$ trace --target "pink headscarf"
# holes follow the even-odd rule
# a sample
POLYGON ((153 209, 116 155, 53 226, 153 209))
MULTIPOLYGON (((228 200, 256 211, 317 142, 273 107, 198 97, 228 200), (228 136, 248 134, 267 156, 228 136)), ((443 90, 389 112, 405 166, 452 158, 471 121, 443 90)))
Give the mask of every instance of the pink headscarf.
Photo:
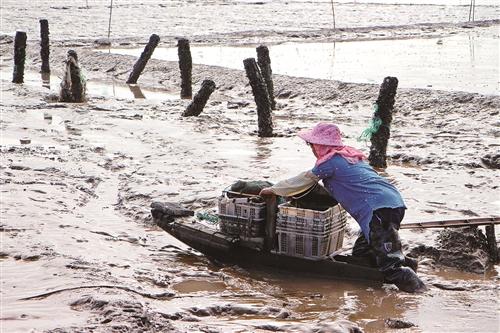
POLYGON ((352 147, 348 146, 333 146, 317 144, 312 144, 316 154, 317 160, 315 165, 317 166, 325 162, 335 155, 338 154, 347 160, 349 164, 354 164, 366 158, 366 156, 360 151, 352 147))
POLYGON ((335 124, 329 123, 318 123, 314 128, 302 131, 298 133, 298 136, 313 146, 317 159, 316 166, 328 160, 335 155, 338 154, 345 158, 349 163, 354 164, 366 158, 366 156, 360 151, 352 147, 344 145, 341 138, 341 131, 335 124))

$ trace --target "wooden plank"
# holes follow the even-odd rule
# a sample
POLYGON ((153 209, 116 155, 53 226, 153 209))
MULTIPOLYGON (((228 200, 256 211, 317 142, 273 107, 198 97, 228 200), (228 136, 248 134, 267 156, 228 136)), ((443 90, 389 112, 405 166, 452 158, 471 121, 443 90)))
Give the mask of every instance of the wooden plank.
POLYGON ((427 228, 433 228, 456 227, 474 226, 487 225, 493 225, 500 224, 500 217, 489 217, 485 218, 478 218, 460 219, 448 220, 432 221, 409 223, 402 223, 399 229, 427 228))
POLYGON ((265 196, 266 202, 266 214, 265 237, 265 249, 269 251, 270 250, 274 249, 275 243, 275 238, 277 207, 277 198, 275 195, 265 196))

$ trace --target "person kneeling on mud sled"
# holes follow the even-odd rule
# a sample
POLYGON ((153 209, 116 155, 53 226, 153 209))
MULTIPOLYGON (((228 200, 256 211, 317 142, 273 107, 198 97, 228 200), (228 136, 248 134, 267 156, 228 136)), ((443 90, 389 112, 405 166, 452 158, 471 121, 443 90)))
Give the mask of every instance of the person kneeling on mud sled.
POLYGON ((335 124, 319 123, 312 129, 299 132, 298 136, 304 140, 311 148, 317 160, 314 168, 295 177, 281 181, 271 187, 265 188, 259 194, 263 196, 270 195, 291 196, 299 193, 312 186, 321 180, 330 194, 358 223, 362 231, 353 248, 353 255, 371 256, 384 276, 386 282, 395 284, 399 289, 408 292, 415 292, 424 291, 426 287, 416 274, 417 262, 403 255, 398 231, 405 212, 406 207, 398 190, 364 161, 366 158, 362 152, 352 147, 346 146, 342 143, 340 130, 335 124))

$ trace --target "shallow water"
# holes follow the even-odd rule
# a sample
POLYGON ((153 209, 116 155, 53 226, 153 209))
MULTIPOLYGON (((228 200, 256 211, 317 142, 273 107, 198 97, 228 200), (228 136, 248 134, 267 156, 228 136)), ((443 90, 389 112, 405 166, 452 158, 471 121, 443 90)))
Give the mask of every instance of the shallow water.
MULTIPOLYGON (((452 91, 462 91, 486 94, 499 94, 499 50, 498 46, 500 42, 498 26, 474 32, 443 38, 325 43, 287 43, 276 45, 269 45, 272 69, 274 74, 362 83, 381 83, 385 76, 396 76, 399 80, 399 87, 412 88, 427 88, 452 91)), ((191 45, 192 63, 226 67, 236 69, 243 69, 243 59, 256 56, 254 47, 214 46, 201 46, 191 45)), ((156 48, 153 58, 178 62, 177 48, 156 48)), ((111 53, 139 56, 143 49, 124 49, 112 48, 111 53)))
MULTIPOLYGON (((145 99, 153 101, 158 101, 179 99, 180 95, 175 95, 168 91, 160 89, 142 89, 138 84, 127 84, 111 79, 107 81, 86 81, 86 94, 91 97, 108 97, 122 99, 145 99)), ((24 84, 30 86, 35 86, 47 88, 53 92, 59 93, 60 86, 62 79, 56 75, 40 74, 29 71, 25 71, 24 76, 24 84)), ((12 77, 12 72, 7 69, 1 69, 0 74, 1 80, 7 80, 12 77)), ((6 61, 2 61, 1 67, 7 67, 6 61)))

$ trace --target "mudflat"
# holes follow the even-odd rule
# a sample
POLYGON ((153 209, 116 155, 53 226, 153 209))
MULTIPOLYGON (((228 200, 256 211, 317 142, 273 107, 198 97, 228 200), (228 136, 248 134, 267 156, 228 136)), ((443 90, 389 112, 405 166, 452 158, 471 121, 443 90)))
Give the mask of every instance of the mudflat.
MULTIPOLYGON (((202 332, 243 332, 335 330, 348 332, 358 327, 367 332, 384 332, 392 329, 386 324, 399 320, 413 324, 409 332, 498 331, 498 265, 474 266, 474 273, 428 256, 420 258, 419 274, 431 289, 420 295, 401 293, 394 286, 322 279, 274 271, 248 270, 215 262, 177 241, 152 223, 149 208, 152 201, 172 201, 199 212, 215 212, 217 197, 226 186, 240 179, 280 180, 314 166, 313 155, 294 133, 322 121, 337 122, 349 144, 368 152, 368 144, 357 140, 370 121, 381 82, 350 79, 347 71, 341 78, 288 73, 273 75, 277 106, 273 113, 275 138, 258 138, 256 106, 243 67, 232 66, 224 55, 217 64, 193 57, 193 93, 198 90, 203 80, 212 79, 218 86, 199 117, 180 117, 190 101, 180 99, 180 74, 177 60, 152 57, 136 86, 124 85, 137 56, 114 53, 113 49, 142 49, 152 33, 160 35, 160 48, 174 48, 178 37, 189 38, 192 47, 255 47, 263 43, 272 49, 284 43, 394 42, 410 49, 409 40, 424 51, 432 47, 422 41, 473 37, 475 50, 467 49, 456 58, 478 56, 473 63, 498 70, 498 64, 482 63, 482 38, 498 42, 499 6, 477 6, 475 22, 467 22, 468 6, 347 3, 336 3, 337 30, 333 31, 330 2, 265 1, 115 1, 111 24, 111 46, 107 45, 109 1, 48 1, 6 1, 2 1, 2 23, 0 40, 1 224, 1 329, 6 332, 141 332, 145 331, 202 332), (75 50, 87 81, 87 102, 74 104, 56 101, 68 49, 75 50), (25 84, 12 84, 14 30, 25 30, 28 35, 25 84), (39 18, 49 19, 51 77, 40 76, 39 18)), ((411 72, 401 71, 388 150, 388 168, 381 172, 400 189, 408 206, 405 222, 498 215, 498 162, 500 127, 498 86, 486 92, 467 88, 468 78, 473 86, 489 80, 490 75, 457 77, 463 87, 407 86, 411 72)), ((423 246, 435 246, 445 237, 435 230, 402 230, 401 235, 407 252, 421 255, 423 246)), ((423 81, 440 75, 436 67, 423 65, 413 69, 423 81)), ((353 244, 358 228, 351 218, 345 244, 353 244)), ((393 75, 378 67, 381 77, 393 75)), ((283 62, 300 67, 284 55, 283 62)))

